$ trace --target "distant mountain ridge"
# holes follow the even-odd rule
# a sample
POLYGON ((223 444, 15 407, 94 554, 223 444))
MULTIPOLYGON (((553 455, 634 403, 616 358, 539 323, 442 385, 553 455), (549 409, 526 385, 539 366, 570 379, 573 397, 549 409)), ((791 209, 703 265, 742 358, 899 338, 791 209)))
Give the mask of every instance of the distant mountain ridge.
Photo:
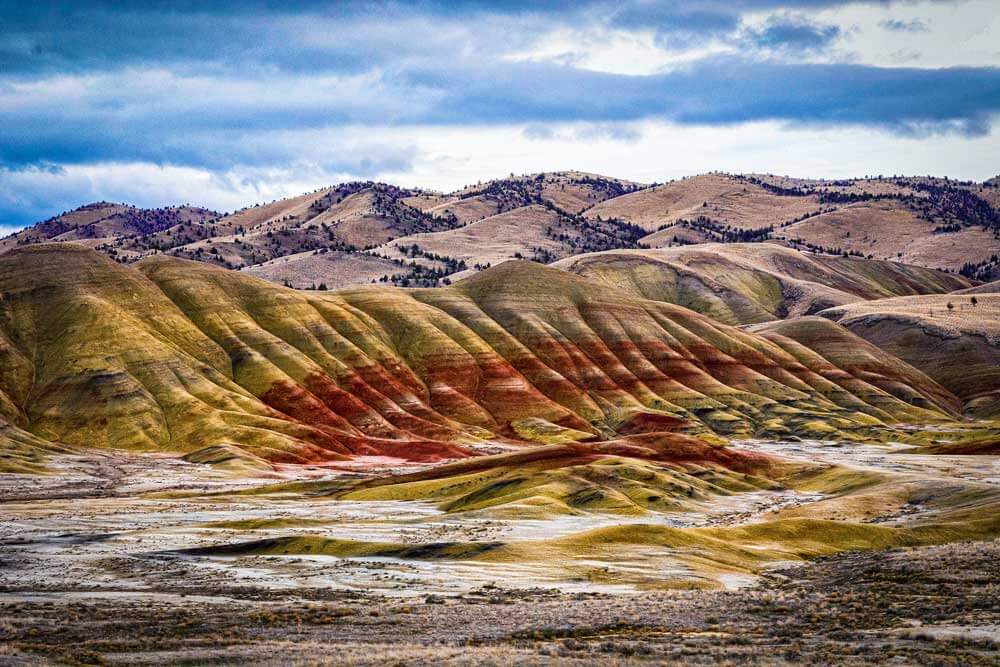
POLYGON ((189 206, 149 209, 99 202, 65 213, 0 240, 0 251, 32 244, 66 241, 82 243, 126 264, 160 253, 236 269, 297 288, 335 288, 377 282, 409 286, 441 286, 508 259, 529 259, 547 264, 585 253, 624 249, 652 249, 704 243, 771 242, 818 253, 880 259, 951 271, 984 281, 1000 277, 1000 176, 981 184, 928 177, 872 177, 860 179, 816 180, 774 176, 713 173, 650 185, 576 171, 510 176, 474 185, 447 194, 368 181, 347 183, 225 214, 189 206))
POLYGON ((148 209, 139 208, 128 204, 101 201, 84 205, 73 210, 50 218, 0 240, 0 252, 19 246, 48 242, 73 241, 93 246, 124 237, 146 237, 185 223, 208 223, 221 217, 220 213, 204 208, 187 205, 148 209))

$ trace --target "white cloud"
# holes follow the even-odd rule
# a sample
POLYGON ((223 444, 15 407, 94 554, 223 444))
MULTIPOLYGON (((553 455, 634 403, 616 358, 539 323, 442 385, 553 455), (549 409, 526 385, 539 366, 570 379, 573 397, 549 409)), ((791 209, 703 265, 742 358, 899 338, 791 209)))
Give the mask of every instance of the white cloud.
POLYGON ((527 126, 412 127, 372 128, 358 126, 329 132, 328 137, 317 131, 286 137, 287 141, 347 146, 365 144, 375 136, 386 147, 406 146, 414 158, 405 168, 390 167, 366 175, 328 168, 315 161, 279 168, 238 167, 219 173, 196 168, 161 166, 142 163, 108 163, 74 166, 54 170, 34 169, 0 172, 0 211, 36 211, 38 220, 61 211, 51 209, 51 202, 83 203, 103 199, 149 206, 190 203, 224 211, 297 194, 342 181, 368 177, 407 186, 447 191, 507 174, 576 169, 647 182, 666 180, 709 171, 766 172, 799 176, 836 178, 877 174, 945 175, 979 181, 996 175, 998 167, 993 157, 1000 154, 1000 129, 975 139, 941 135, 911 139, 870 129, 790 127, 773 121, 722 127, 683 126, 651 121, 623 124, 613 131, 605 125, 571 123, 542 126, 549 131, 526 132, 527 126))
MULTIPOLYGON (((1000 15, 997 0, 957 0, 950 2, 918 0, 912 2, 851 4, 795 15, 816 23, 840 28, 840 33, 828 49, 812 52, 795 49, 763 55, 798 63, 853 62, 859 64, 889 67, 905 66, 926 68, 1000 65, 1000 54, 996 47, 1000 26, 1000 15), (917 30, 887 30, 884 26, 890 22, 921 27, 917 30)), ((743 14, 741 27, 728 36, 707 37, 696 41, 685 39, 673 44, 657 37, 652 29, 624 30, 598 26, 586 28, 559 26, 537 37, 527 46, 512 50, 503 57, 508 60, 565 63, 579 68, 618 74, 643 75, 674 69, 710 56, 745 53, 748 46, 740 41, 743 35, 765 28, 768 22, 785 15, 784 11, 758 11, 743 14)))
POLYGON ((447 189, 513 173, 578 169, 647 182, 658 181, 715 170, 738 172, 769 172, 809 177, 839 178, 879 173, 946 175, 963 179, 984 180, 1000 170, 993 156, 1000 154, 1000 130, 995 129, 987 136, 971 139, 942 135, 913 139, 862 128, 792 127, 773 121, 721 127, 683 126, 662 122, 650 121, 624 124, 622 128, 641 136, 639 141, 622 141, 604 132, 582 142, 577 137, 586 132, 589 124, 557 124, 550 127, 551 133, 534 132, 525 137, 525 126, 493 127, 397 129, 398 137, 410 136, 417 156, 410 172, 383 175, 408 185, 447 189))
POLYGON ((609 28, 578 29, 562 27, 541 36, 527 47, 506 53, 503 59, 514 62, 525 61, 558 63, 593 71, 629 75, 649 75, 676 69, 706 57, 735 53, 735 47, 715 39, 701 40, 695 47, 686 42, 670 49, 669 41, 658 39, 652 30, 629 31, 609 28))
POLYGON ((837 45, 842 53, 849 53, 854 61, 860 64, 890 67, 902 65, 929 68, 970 66, 1000 66, 1000 56, 996 48, 1000 27, 1000 15, 997 0, 967 0, 952 2, 918 2, 845 6, 816 13, 817 19, 842 26, 845 30, 837 45), (924 26, 924 30, 886 30, 885 25, 889 21, 924 26), (900 62, 900 53, 908 56, 905 62, 900 62))

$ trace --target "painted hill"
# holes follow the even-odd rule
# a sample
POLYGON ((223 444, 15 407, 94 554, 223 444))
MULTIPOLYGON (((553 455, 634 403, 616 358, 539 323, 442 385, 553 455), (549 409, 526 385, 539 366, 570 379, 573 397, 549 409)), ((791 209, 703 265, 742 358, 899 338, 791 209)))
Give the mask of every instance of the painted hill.
POLYGON ((678 304, 730 324, 748 324, 814 313, 832 306, 887 297, 931 293, 943 293, 967 287, 971 283, 960 276, 900 263, 804 253, 771 243, 737 244, 712 243, 650 250, 620 250, 580 255, 556 262, 554 266, 622 290, 636 297, 678 304))
POLYGON ((828 319, 814 317, 801 317, 754 326, 750 330, 763 335, 799 357, 805 365, 814 365, 810 357, 818 355, 834 366, 845 371, 851 376, 865 381, 908 403, 930 407, 922 397, 933 396, 934 404, 947 406, 956 411, 962 411, 961 400, 922 372, 895 357, 887 355, 877 347, 828 319), (794 346, 790 341, 797 343, 803 347, 794 346))
POLYGON ((838 322, 881 349, 903 360, 916 365, 929 376, 963 400, 967 411, 974 415, 994 418, 1000 415, 1000 293, 915 296, 856 303, 823 311, 819 315, 838 322))
MULTIPOLYGON (((904 399, 826 358, 802 353, 801 344, 785 349, 781 341, 723 325, 679 306, 642 299, 568 273, 529 262, 509 262, 443 289, 360 288, 335 292, 301 292, 211 265, 159 255, 126 267, 80 245, 53 244, 16 249, 0 257, 0 413, 8 424, 50 442, 185 452, 231 448, 271 460, 318 460, 363 454, 386 454, 421 460, 463 456, 466 445, 496 438, 525 442, 556 442, 676 429, 683 420, 690 433, 750 436, 755 434, 866 437, 886 423, 943 420, 953 413, 948 391, 920 381, 904 399)), ((910 385, 916 371, 886 360, 884 381, 910 385)))
MULTIPOLYGON (((747 453, 727 446, 710 445, 698 439, 674 433, 655 433, 598 443, 570 443, 527 448, 501 454, 464 459, 411 473, 367 479, 347 484, 343 480, 285 485, 314 496, 331 496, 351 500, 421 500, 434 502, 445 512, 473 512, 502 516, 541 517, 588 512, 640 515, 649 511, 674 512, 695 510, 713 496, 779 487, 768 475, 788 467, 769 457, 747 453)), ((263 491, 269 493, 283 489, 281 484, 263 491)))
POLYGON ((338 287, 376 282, 408 286, 441 286, 508 259, 528 258, 547 263, 588 252, 654 248, 694 244, 769 241, 819 253, 894 260, 925 267, 946 269, 984 280, 995 279, 1000 273, 1000 190, 990 185, 931 178, 874 178, 827 181, 760 175, 707 174, 649 186, 595 174, 567 171, 509 177, 472 185, 448 194, 371 182, 351 182, 221 215, 206 210, 183 207, 145 211, 124 205, 101 203, 82 207, 0 241, 0 251, 27 244, 74 241, 89 245, 121 262, 132 263, 154 254, 164 254, 246 271, 277 283, 303 288, 338 287))

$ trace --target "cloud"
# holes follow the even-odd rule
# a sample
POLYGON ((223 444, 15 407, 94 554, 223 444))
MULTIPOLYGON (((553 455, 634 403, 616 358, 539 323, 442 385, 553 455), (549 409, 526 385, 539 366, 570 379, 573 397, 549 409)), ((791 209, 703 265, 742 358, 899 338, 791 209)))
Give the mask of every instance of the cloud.
POLYGON ((666 2, 625 2, 611 16, 609 23, 612 27, 633 30, 651 30, 656 36, 656 42, 666 48, 675 49, 733 32, 740 25, 740 13, 731 7, 719 6, 710 6, 700 7, 694 3, 680 6, 676 3, 666 2))
MULTIPOLYGON (((1000 68, 988 66, 930 69, 904 67, 914 50, 900 47, 885 67, 823 62, 853 36, 850 18, 864 15, 873 27, 894 3, 883 0, 601 0, 504 1, 374 0, 265 2, 133 0, 0 3, 0 203, 0 222, 66 204, 133 192, 145 198, 144 178, 163 177, 225 202, 224 192, 284 191, 275 184, 313 183, 313 177, 405 175, 427 160, 412 128, 507 128, 527 144, 593 145, 635 144, 649 139, 638 128, 645 122, 724 128, 765 121, 796 127, 866 127, 901 137, 982 137, 1000 108, 1000 68), (513 57, 555 42, 558 48, 535 59, 513 57), (144 175, 129 189, 118 174, 144 175), (217 179, 211 187, 182 170, 217 179), (623 66, 648 59, 647 67, 623 66)), ((880 23, 885 31, 912 32, 928 25, 918 20, 890 19, 880 23)), ((477 161, 471 152, 448 163, 477 161)))
POLYGON ((619 122, 657 118, 685 124, 721 124, 768 120, 835 125, 871 125, 893 130, 915 124, 978 128, 986 117, 1000 109, 1000 70, 993 68, 959 68, 930 70, 914 68, 881 68, 842 64, 799 65, 776 62, 746 62, 735 57, 704 59, 687 68, 658 75, 630 76, 572 70, 541 63, 519 63, 485 72, 478 80, 462 69, 410 72, 410 84, 444 92, 441 103, 420 118, 420 122, 447 124, 468 122, 489 123, 520 122, 535 123, 564 121, 619 122))
POLYGON ((642 139, 642 133, 633 123, 578 123, 571 127, 558 129, 550 125, 532 124, 527 125, 521 133, 524 138, 531 141, 567 141, 582 142, 605 141, 632 143, 642 139))
POLYGON ((642 132, 632 125, 617 123, 601 123, 586 125, 578 129, 575 133, 576 138, 583 141, 602 140, 633 143, 639 141, 642 137, 642 132))
POLYGON ((842 34, 839 26, 815 23, 802 16, 783 14, 768 18, 764 26, 749 32, 745 38, 755 47, 767 50, 799 53, 804 52, 817 52, 825 49, 842 34))
POLYGON ((182 75, 160 70, 130 70, 98 75, 54 77, 0 87, 0 165, 15 168, 30 165, 136 161, 224 170, 239 166, 282 166, 296 162, 323 163, 344 171, 363 172, 362 163, 402 167, 414 157, 403 147, 388 146, 378 140, 378 126, 433 125, 544 124, 558 122, 613 124, 653 118, 687 124, 723 124, 765 120, 836 125, 871 125, 895 131, 938 124, 945 131, 977 134, 988 128, 988 116, 1000 109, 1000 68, 936 69, 867 67, 862 65, 755 62, 727 57, 700 60, 685 68, 661 74, 632 76, 587 71, 545 63, 439 63, 397 71, 373 71, 345 77, 310 74, 250 77, 182 75), (344 136, 355 126, 371 127, 369 141, 323 145, 314 139, 344 136))
POLYGON ((595 0, 533 2, 528 0, 455 2, 443 0, 368 0, 271 2, 131 0, 40 1, 0 3, 0 70, 12 76, 29 76, 47 72, 78 73, 122 67, 184 67, 254 70, 262 67, 294 72, 319 71, 358 72, 374 66, 387 66, 404 59, 447 58, 449 54, 473 53, 487 55, 514 49, 519 41, 528 42, 552 29, 605 27, 654 32, 661 41, 692 43, 735 31, 748 13, 771 11, 807 12, 855 4, 892 5, 889 0, 595 0))
POLYGON ((554 129, 548 126, 536 124, 527 125, 521 134, 527 139, 534 141, 547 141, 555 139, 557 135, 554 129))
POLYGON ((913 19, 908 21, 896 19, 888 19, 880 22, 879 25, 886 30, 896 32, 909 32, 913 33, 920 32, 929 32, 929 26, 927 22, 921 19, 913 19))

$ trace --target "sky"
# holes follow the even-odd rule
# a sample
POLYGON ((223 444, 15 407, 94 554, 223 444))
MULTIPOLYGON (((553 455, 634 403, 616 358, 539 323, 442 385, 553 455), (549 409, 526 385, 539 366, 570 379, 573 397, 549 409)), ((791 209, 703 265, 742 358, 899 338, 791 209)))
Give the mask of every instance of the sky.
POLYGON ((505 174, 577 169, 652 183, 714 170, 833 178, 882 174, 940 175, 980 181, 1000 174, 1000 3, 995 0, 560 0, 344 2, 195 1, 37 2, 0 2, 0 231, 11 231, 90 201, 107 200, 150 206, 190 203, 227 211, 349 180, 370 179, 446 191, 505 174))

